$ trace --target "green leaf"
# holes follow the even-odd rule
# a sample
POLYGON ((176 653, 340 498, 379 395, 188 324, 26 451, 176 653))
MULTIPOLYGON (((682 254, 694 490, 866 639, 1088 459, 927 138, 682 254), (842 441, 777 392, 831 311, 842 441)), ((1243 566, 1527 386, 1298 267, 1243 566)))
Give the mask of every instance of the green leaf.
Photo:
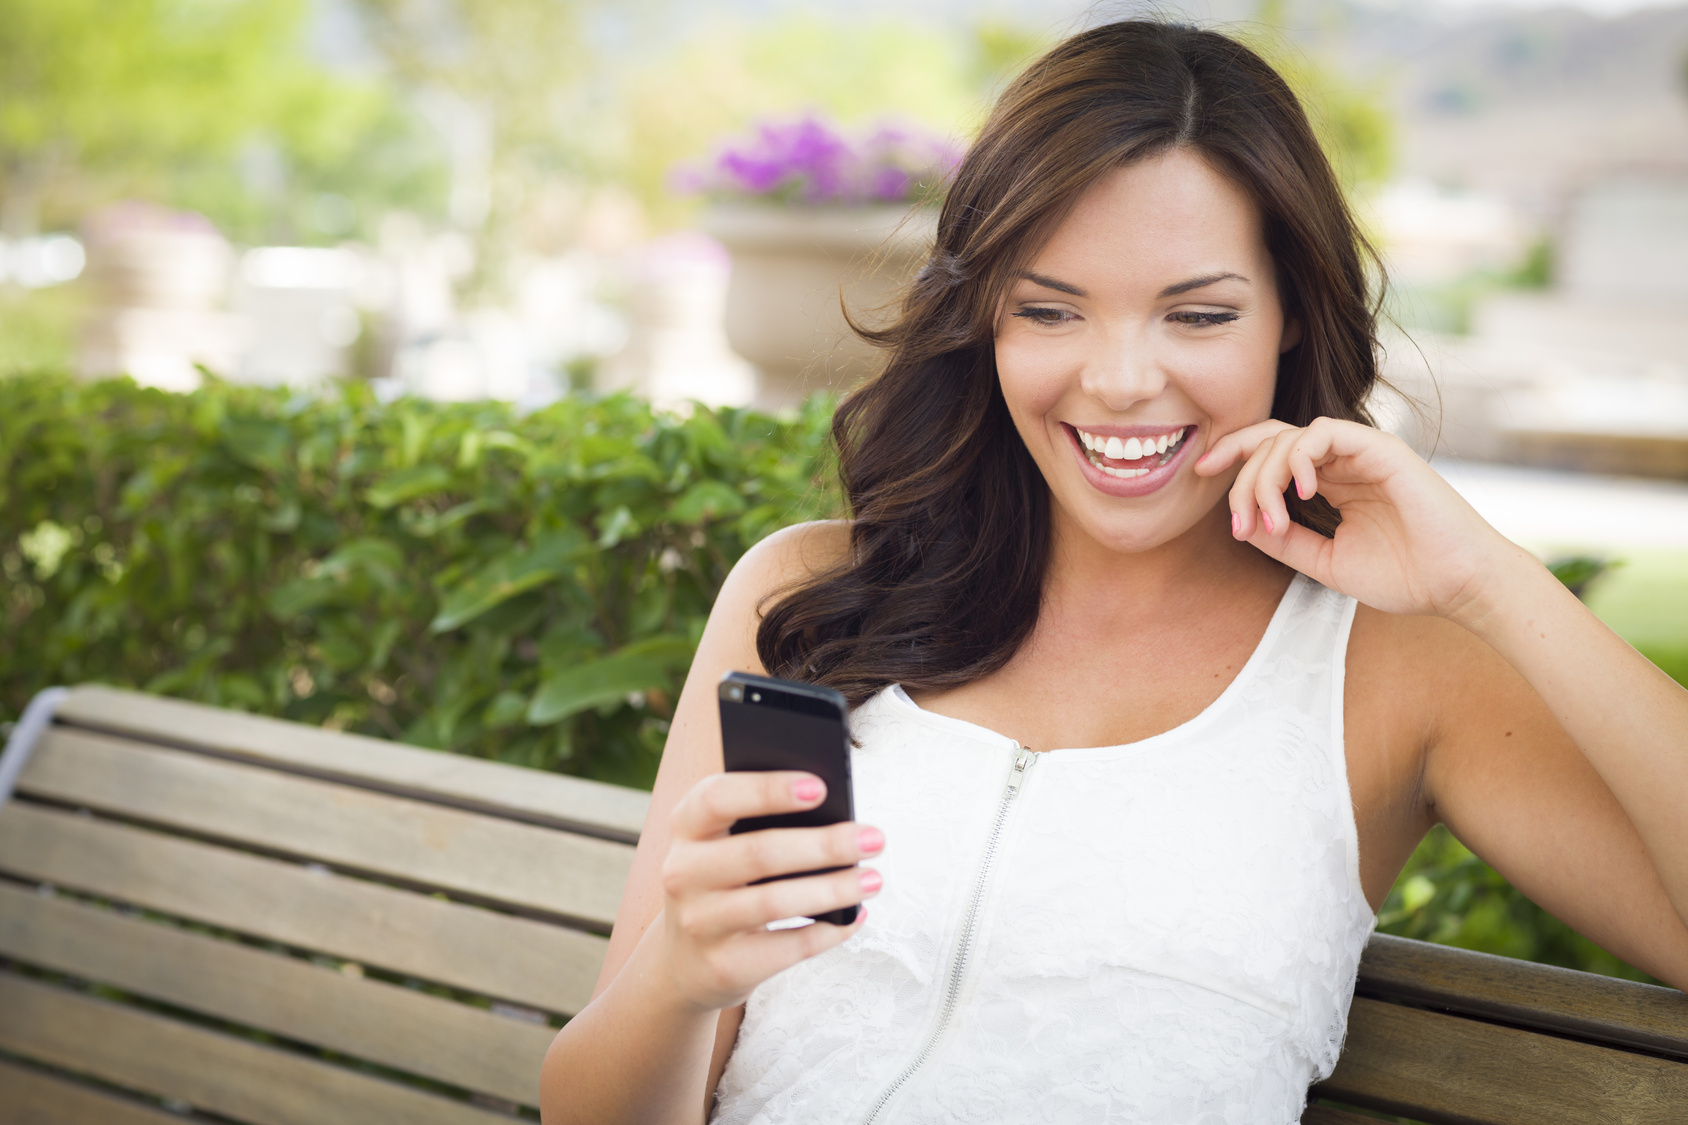
POLYGON ((578 529, 569 527, 545 533, 528 549, 518 547, 504 553, 448 593, 430 626, 430 631, 437 634, 456 629, 514 596, 554 580, 590 543, 578 529))
POLYGON ((746 509, 746 501, 731 487, 720 480, 706 480, 693 485, 672 505, 669 515, 675 522, 685 525, 696 525, 717 517, 738 514, 746 509))
POLYGON ((340 583, 331 577, 319 575, 294 579, 274 589, 268 599, 268 610, 275 619, 284 621, 299 616, 334 600, 341 588, 340 583))
POLYGON ((621 701, 631 693, 670 686, 677 667, 690 659, 694 647, 683 638, 663 636, 629 645, 602 659, 585 664, 557 668, 544 678, 528 709, 527 720, 530 725, 547 725, 589 708, 621 701))
POLYGON ((444 490, 451 482, 451 474, 443 467, 435 464, 403 470, 390 474, 369 488, 365 494, 365 501, 375 508, 385 510, 421 496, 444 490))
POLYGON ((387 540, 374 537, 359 537, 346 542, 321 562, 324 573, 337 576, 358 573, 366 575, 385 587, 396 586, 404 565, 403 553, 397 545, 387 540))
POLYGON ((223 443, 229 454, 242 463, 264 470, 277 471, 285 467, 287 453, 291 443, 288 429, 285 425, 259 418, 225 418, 222 428, 223 443))

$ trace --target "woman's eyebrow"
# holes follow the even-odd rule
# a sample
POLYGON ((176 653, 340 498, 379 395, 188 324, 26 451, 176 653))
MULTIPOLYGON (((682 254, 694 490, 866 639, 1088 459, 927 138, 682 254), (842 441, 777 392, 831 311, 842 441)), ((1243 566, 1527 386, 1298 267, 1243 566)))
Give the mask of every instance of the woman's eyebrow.
POLYGON ((1236 279, 1248 285, 1249 279, 1238 274, 1225 272, 1189 279, 1169 286, 1160 291, 1159 297, 1163 298, 1181 294, 1211 285, 1223 280, 1236 279))
POLYGON ((1021 274, 1021 278, 1032 282, 1043 287, 1080 297, 1088 297, 1087 292, 1080 287, 1029 271, 1021 274))

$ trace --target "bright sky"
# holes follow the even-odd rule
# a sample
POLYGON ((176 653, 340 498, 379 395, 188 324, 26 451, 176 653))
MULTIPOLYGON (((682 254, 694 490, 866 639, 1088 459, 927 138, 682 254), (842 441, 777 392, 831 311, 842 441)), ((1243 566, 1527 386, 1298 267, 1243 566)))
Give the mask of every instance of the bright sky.
POLYGON ((1541 9, 1560 7, 1576 8, 1602 15, 1617 15, 1650 8, 1670 8, 1683 6, 1688 0, 1432 0, 1440 6, 1463 11, 1489 7, 1503 7, 1541 9))

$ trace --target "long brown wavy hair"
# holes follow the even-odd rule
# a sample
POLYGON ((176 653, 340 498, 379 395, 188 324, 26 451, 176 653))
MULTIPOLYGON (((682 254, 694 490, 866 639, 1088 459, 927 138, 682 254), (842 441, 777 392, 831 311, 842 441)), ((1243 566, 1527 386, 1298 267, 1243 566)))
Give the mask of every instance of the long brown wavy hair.
MULTIPOLYGON (((1088 187, 1113 169, 1180 147, 1196 152, 1245 192, 1259 209, 1287 318, 1300 323, 1301 339, 1279 362, 1272 416, 1302 426, 1320 415, 1369 423, 1363 404, 1377 377, 1374 338, 1377 312, 1365 265, 1376 263, 1301 106, 1281 77, 1253 51, 1222 34, 1168 23, 1132 20, 1096 27, 1064 41, 1031 65, 1005 91, 960 167, 941 209, 934 251, 903 298, 900 318, 885 330, 861 333, 889 351, 884 372, 843 401, 833 421, 853 550, 834 569, 774 595, 757 631, 758 653, 770 673, 832 686, 856 704, 891 682, 926 691, 964 684, 1001 667, 1029 635, 1039 610, 1050 540, 1049 489, 1012 423, 994 368, 994 332, 998 306, 1008 287, 1088 187)), ((1338 514, 1318 498, 1306 505, 1290 497, 1292 516, 1329 536, 1338 514)))

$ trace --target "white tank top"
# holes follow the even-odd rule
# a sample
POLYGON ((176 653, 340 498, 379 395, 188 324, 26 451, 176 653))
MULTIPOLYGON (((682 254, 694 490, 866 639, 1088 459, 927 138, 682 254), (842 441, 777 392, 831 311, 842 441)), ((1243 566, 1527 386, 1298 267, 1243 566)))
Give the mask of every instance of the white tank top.
POLYGON ((1375 921, 1362 892, 1343 741, 1343 669, 1355 602, 1297 575, 1248 663, 1214 703, 1182 726, 1129 745, 1032 753, 987 728, 922 710, 897 685, 878 693, 852 714, 857 819, 885 830, 884 887, 857 936, 768 980, 753 992, 718 1094, 716 1123, 871 1125, 951 1122, 1290 1125, 1300 1119, 1308 1085, 1330 1073, 1340 1050, 1359 957, 1375 921))

